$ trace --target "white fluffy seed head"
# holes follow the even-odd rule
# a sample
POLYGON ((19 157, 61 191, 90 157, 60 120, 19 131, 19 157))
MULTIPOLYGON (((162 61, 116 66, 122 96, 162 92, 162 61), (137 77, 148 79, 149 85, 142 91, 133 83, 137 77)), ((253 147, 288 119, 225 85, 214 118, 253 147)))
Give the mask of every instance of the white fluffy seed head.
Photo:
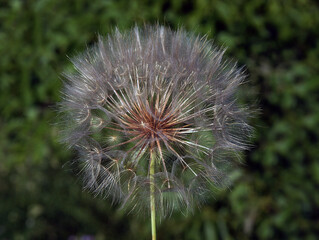
POLYGON ((236 92, 244 77, 240 69, 223 58, 224 50, 215 46, 205 37, 196 36, 181 29, 176 31, 160 26, 140 28, 136 27, 122 34, 117 30, 106 38, 100 37, 97 44, 72 60, 76 71, 72 73, 66 73, 63 91, 63 100, 60 104, 60 110, 63 116, 63 139, 69 146, 78 150, 84 178, 85 187, 95 193, 111 198, 132 210, 149 209, 150 183, 149 169, 150 152, 156 153, 154 176, 156 207, 161 216, 168 216, 174 209, 191 210, 193 205, 198 204, 209 194, 212 185, 219 185, 224 183, 227 176, 225 170, 242 149, 247 147, 246 140, 251 130, 246 121, 248 110, 237 103, 236 92))

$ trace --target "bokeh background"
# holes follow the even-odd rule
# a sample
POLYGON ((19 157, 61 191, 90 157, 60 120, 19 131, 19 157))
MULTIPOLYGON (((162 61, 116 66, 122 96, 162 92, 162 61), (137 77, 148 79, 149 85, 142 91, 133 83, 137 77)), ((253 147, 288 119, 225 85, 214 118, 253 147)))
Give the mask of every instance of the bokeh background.
POLYGON ((200 34, 205 34, 217 44, 228 47, 226 55, 237 60, 240 66, 245 66, 250 81, 242 87, 241 101, 248 104, 254 103, 259 112, 250 122, 255 128, 252 151, 247 151, 241 165, 231 176, 233 184, 229 189, 218 190, 211 199, 192 215, 186 217, 177 212, 158 226, 158 239, 194 240, 235 239, 297 239, 316 240, 319 235, 319 149, 318 141, 319 131, 319 3, 315 0, 238 0, 199 0, 195 1, 169 0, 146 1, 40 0, 36 1, 20 0, 0 0, 0 7, 0 238, 9 240, 36 239, 100 240, 107 239, 150 239, 150 220, 121 212, 106 199, 96 198, 82 190, 81 182, 69 162, 76 156, 58 142, 58 130, 54 123, 56 115, 54 107, 60 98, 61 72, 72 67, 66 56, 74 56, 96 41, 98 32, 104 36, 116 27, 123 30, 146 23, 160 23, 175 29, 180 26, 200 34))

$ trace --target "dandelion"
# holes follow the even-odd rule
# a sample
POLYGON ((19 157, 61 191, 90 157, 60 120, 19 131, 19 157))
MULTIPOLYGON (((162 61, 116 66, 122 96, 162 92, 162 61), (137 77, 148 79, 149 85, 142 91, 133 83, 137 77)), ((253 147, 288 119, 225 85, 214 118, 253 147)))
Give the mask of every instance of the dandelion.
POLYGON ((147 211, 151 214, 153 240, 156 238, 155 223, 155 216, 167 216, 174 210, 188 211, 195 205, 202 202, 211 191, 211 186, 223 184, 227 175, 225 169, 238 153, 247 147, 246 140, 251 128, 246 122, 247 110, 236 101, 237 87, 245 80, 242 71, 229 61, 224 60, 223 55, 225 50, 214 46, 207 38, 188 33, 181 29, 174 31, 161 26, 139 28, 137 27, 121 34, 118 30, 104 40, 101 36, 97 44, 72 60, 76 70, 74 73, 66 73, 60 110, 63 115, 64 142, 78 151, 85 187, 97 195, 100 194, 121 204, 130 210, 147 211))

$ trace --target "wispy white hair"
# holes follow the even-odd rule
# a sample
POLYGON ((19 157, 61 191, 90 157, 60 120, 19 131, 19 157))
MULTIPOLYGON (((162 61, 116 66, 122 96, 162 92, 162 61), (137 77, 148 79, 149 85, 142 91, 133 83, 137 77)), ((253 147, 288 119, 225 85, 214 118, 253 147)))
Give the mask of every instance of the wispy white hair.
POLYGON ((149 209, 150 183, 149 169, 150 151, 156 151, 156 163, 154 176, 156 208, 163 216, 175 209, 191 210, 193 205, 202 202, 211 190, 211 186, 224 184, 227 177, 227 168, 237 157, 239 152, 247 148, 247 138, 252 130, 246 121, 249 111, 237 102, 236 95, 238 87, 244 80, 243 72, 233 63, 224 59, 224 49, 215 46, 206 38, 189 33, 182 29, 175 31, 159 25, 140 28, 136 27, 123 33, 116 30, 106 37, 100 37, 98 43, 81 54, 71 59, 76 71, 64 74, 65 79, 60 110, 63 116, 63 140, 71 147, 77 150, 86 188, 97 194, 101 194, 132 209, 149 209))

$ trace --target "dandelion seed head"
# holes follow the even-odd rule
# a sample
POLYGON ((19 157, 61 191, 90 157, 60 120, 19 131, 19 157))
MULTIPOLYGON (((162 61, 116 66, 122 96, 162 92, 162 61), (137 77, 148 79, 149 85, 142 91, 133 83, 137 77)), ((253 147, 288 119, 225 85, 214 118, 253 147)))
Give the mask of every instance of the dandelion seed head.
POLYGON ((80 55, 71 59, 75 69, 74 73, 64 73, 65 79, 60 110, 63 116, 63 141, 78 151, 85 187, 97 195, 108 197, 133 211, 149 209, 150 183, 150 153, 155 155, 155 168, 154 181, 156 208, 162 216, 167 216, 175 209, 190 211, 193 206, 202 202, 214 186, 223 185, 227 176, 225 169, 248 145, 247 140, 252 128, 247 124, 248 109, 240 105, 235 98, 237 89, 244 79, 244 74, 232 63, 224 59, 224 49, 216 47, 205 37, 196 36, 181 29, 176 31, 160 26, 137 28, 122 33, 117 30, 106 38, 100 37, 98 43, 80 55))

